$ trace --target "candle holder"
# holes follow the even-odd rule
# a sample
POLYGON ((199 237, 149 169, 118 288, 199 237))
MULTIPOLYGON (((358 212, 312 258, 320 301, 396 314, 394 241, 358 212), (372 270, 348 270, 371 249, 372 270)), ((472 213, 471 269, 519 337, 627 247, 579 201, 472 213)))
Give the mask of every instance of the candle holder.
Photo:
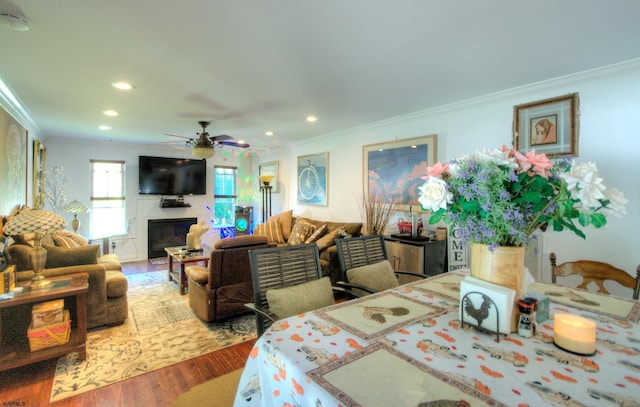
POLYGON ((578 316, 570 314, 554 314, 554 345, 563 350, 576 354, 584 356, 590 356, 595 354, 596 332, 596 325, 594 321, 578 316))

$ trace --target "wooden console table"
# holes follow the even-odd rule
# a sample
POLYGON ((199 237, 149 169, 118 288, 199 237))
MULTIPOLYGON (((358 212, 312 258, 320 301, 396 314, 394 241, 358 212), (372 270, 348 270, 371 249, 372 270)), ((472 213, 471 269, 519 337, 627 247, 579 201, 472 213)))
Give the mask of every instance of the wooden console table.
POLYGON ((185 269, 186 263, 200 262, 204 262, 206 268, 209 261, 211 250, 203 246, 203 250, 199 252, 183 252, 184 247, 171 247, 165 248, 168 258, 169 267, 168 274, 168 280, 178 282, 180 295, 184 295, 186 291, 185 290, 188 285, 185 269), (174 270, 173 263, 174 259, 179 265, 178 270, 174 270))
POLYGON ((0 300, 0 371, 9 369, 60 356, 73 352, 78 350, 80 360, 86 360, 87 315, 86 310, 86 294, 88 290, 88 273, 79 273, 71 275, 47 278, 51 283, 46 289, 36 290, 31 290, 28 285, 20 286, 13 294, 13 298, 0 300), (70 310, 72 324, 69 341, 65 344, 30 352, 27 334, 33 304, 58 299, 65 299, 65 308, 70 310), (22 317, 15 323, 11 325, 11 330, 7 329, 3 330, 2 316, 12 312, 13 307, 28 306, 28 312, 18 313, 22 317))

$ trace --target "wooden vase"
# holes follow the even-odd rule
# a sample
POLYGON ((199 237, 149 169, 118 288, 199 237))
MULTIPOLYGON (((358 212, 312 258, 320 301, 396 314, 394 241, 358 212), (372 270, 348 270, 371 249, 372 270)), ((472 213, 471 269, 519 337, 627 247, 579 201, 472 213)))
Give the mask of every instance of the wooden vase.
POLYGON ((498 247, 491 252, 488 245, 473 243, 471 245, 471 265, 470 270, 473 277, 509 288, 516 291, 513 307, 514 309, 511 324, 511 332, 517 332, 519 318, 518 301, 525 293, 523 288, 524 278, 524 247, 506 247, 502 246, 498 247))

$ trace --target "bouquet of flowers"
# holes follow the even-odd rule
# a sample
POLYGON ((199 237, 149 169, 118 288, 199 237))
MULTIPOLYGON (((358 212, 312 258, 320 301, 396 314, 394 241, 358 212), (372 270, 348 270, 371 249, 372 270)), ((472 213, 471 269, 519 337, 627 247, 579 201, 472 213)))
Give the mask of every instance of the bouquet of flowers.
POLYGON ((590 225, 599 228, 605 225, 609 214, 618 215, 625 213, 626 200, 621 192, 613 188, 607 190, 598 174, 597 167, 593 162, 579 164, 567 157, 554 162, 550 161, 545 154, 536 154, 535 149, 525 154, 504 146, 498 150, 489 150, 463 156, 445 164, 439 163, 427 168, 426 182, 419 188, 420 194, 419 201, 423 210, 433 210, 429 223, 434 224, 441 221, 459 228, 462 241, 489 245, 491 249, 500 246, 525 246, 534 239, 533 233, 539 228, 543 230, 550 228, 555 231, 570 230, 584 239, 586 235, 579 229, 590 225))

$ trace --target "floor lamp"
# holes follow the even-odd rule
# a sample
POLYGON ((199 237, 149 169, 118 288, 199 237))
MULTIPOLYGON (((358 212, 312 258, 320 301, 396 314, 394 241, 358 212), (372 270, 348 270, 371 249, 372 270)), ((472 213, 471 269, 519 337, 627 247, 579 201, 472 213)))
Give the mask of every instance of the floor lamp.
POLYGON ((271 215, 271 193, 272 187, 269 183, 276 177, 273 175, 262 175, 258 177, 262 183, 260 187, 262 194, 262 221, 264 224, 271 215))

